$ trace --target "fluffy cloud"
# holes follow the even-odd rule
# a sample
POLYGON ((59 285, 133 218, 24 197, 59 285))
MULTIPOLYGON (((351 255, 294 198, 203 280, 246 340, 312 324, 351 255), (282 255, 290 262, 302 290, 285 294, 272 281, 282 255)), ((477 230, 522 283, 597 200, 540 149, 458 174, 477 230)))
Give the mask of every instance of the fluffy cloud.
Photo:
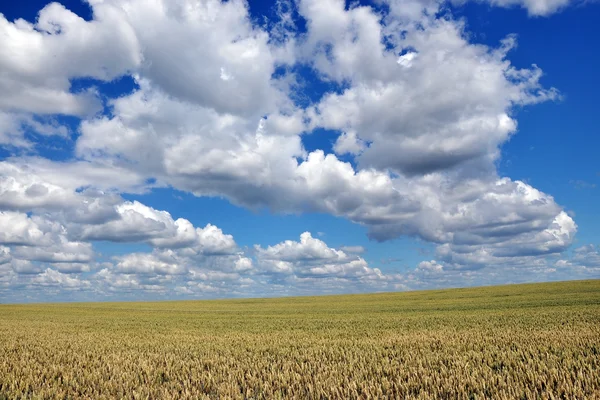
POLYGON ((273 109, 280 96, 271 81, 275 61, 270 49, 268 33, 253 26, 248 17, 247 4, 239 0, 224 2, 217 0, 209 0, 201 2, 181 1, 157 1, 150 3, 139 0, 105 1, 123 10, 127 20, 134 31, 143 49, 144 62, 140 72, 154 82, 170 95, 224 113, 240 114, 273 109), (180 45, 185 42, 185 49, 180 45))
MULTIPOLYGON (((313 126, 344 131, 335 146, 336 152, 358 154, 357 161, 361 167, 374 167, 380 170, 390 169, 398 173, 417 175, 448 169, 477 159, 487 171, 498 156, 498 147, 516 131, 517 124, 509 115, 512 106, 544 101, 559 97, 555 89, 544 89, 540 84, 541 70, 537 67, 520 70, 513 67, 506 59, 507 53, 516 43, 514 37, 507 37, 497 49, 468 43, 462 24, 442 18, 426 22, 426 29, 406 26, 401 36, 391 36, 392 49, 383 49, 383 32, 364 38, 369 41, 362 46, 377 51, 379 62, 373 62, 374 57, 355 58, 369 66, 378 65, 372 72, 363 71, 366 67, 356 63, 349 54, 363 52, 353 48, 360 45, 362 30, 357 28, 362 22, 342 17, 359 11, 376 16, 368 7, 360 7, 345 12, 343 2, 331 2, 330 7, 339 9, 340 28, 344 33, 338 41, 335 37, 320 37, 313 51, 319 54, 324 40, 332 49, 326 65, 313 60, 313 65, 321 72, 341 82, 348 79, 352 84, 341 93, 328 93, 311 112, 313 126), (410 48, 411 62, 398 62, 397 54, 410 48), (348 70, 346 75, 330 75, 329 70, 338 72, 348 70)), ((321 21, 319 9, 307 8, 305 17, 310 21, 321 21)), ((407 60, 405 54, 398 61, 407 60)), ((364 26, 366 32, 373 31, 364 26)))
MULTIPOLYGON (((506 8, 517 7, 525 8, 530 16, 547 16, 559 11, 576 2, 572 0, 485 0, 492 5, 506 8)), ((453 3, 460 4, 464 3, 464 0, 457 1, 452 1, 453 3)))
MULTIPOLYGON (((246 293, 267 288, 353 287, 406 288, 414 281, 472 279, 485 268, 547 268, 546 259, 566 251, 578 227, 552 197, 523 182, 499 176, 496 169, 501 147, 517 130, 515 108, 560 98, 558 90, 541 85, 542 70, 535 65, 519 70, 507 59, 517 40, 511 35, 494 47, 473 43, 462 22, 436 15, 443 5, 438 1, 391 0, 383 11, 338 0, 301 0, 286 13, 279 9, 277 22, 258 27, 251 19, 245 1, 92 0, 93 19, 87 22, 55 2, 41 10, 36 22, 0 20, 0 67, 4 72, 0 78, 0 144, 36 150, 24 132, 75 140, 73 159, 59 162, 39 157, 12 156, 0 162, 0 223, 9 228, 0 233, 0 282, 49 287, 89 287, 85 282, 96 282, 104 292, 143 291, 162 293, 246 293), (382 241, 405 235, 436 244, 435 260, 421 262, 410 275, 387 275, 369 266, 358 248, 333 249, 306 231, 297 242, 290 240, 246 252, 216 226, 196 227, 188 220, 121 197, 121 193, 144 193, 156 187, 171 187, 200 196, 224 197, 238 206, 284 213, 320 212, 342 217, 366 227, 371 238, 382 241), (152 252, 126 254, 97 266, 91 243, 99 240, 123 243, 142 242, 152 247, 152 252), (74 91, 74 79, 83 78, 107 82, 127 74, 137 83, 134 91, 109 99, 94 85, 74 91), (296 66, 312 69, 316 82, 332 89, 303 107, 303 88, 296 66), (332 154, 320 149, 306 151, 302 135, 318 135, 324 129, 338 132, 332 154), (58 113, 81 118, 76 137, 52 118, 58 113), (294 32, 296 13, 306 24, 306 33, 294 32)), ((492 1, 501 7, 520 3, 533 15, 546 15, 567 4, 562 0, 508 1, 492 1)), ((594 260, 595 249, 580 250, 560 268, 582 264, 579 259, 594 260)))
POLYGON ((439 264, 436 260, 432 260, 430 261, 423 261, 418 264, 416 270, 427 274, 432 273, 438 273, 443 271, 443 265, 439 264))
POLYGON ((279 244, 263 249, 260 246, 256 247, 259 257, 268 260, 273 260, 311 262, 316 261, 320 262, 324 260, 334 260, 346 261, 347 255, 342 251, 329 248, 323 241, 312 237, 311 232, 305 232, 300 235, 300 242, 288 240, 279 244))
POLYGON ((14 260, 62 263, 90 262, 93 256, 93 250, 89 243, 68 240, 66 228, 56 222, 37 216, 30 217, 25 214, 16 212, 0 212, 0 223, 3 227, 3 231, 0 235, 0 244, 10 247, 10 255, 14 260))
POLYGON ((48 267, 45 271, 34 278, 31 283, 35 286, 42 286, 59 287, 65 289, 72 289, 79 290, 91 287, 91 282, 59 272, 49 268, 48 267))
POLYGON ((185 266, 179 265, 176 260, 173 259, 173 255, 168 252, 164 253, 150 254, 137 253, 129 254, 120 258, 116 266, 116 270, 121 273, 128 274, 147 274, 170 275, 185 273, 186 269, 185 266))
POLYGON ((328 292, 357 291, 375 288, 379 290, 397 288, 399 276, 386 275, 376 268, 371 268, 363 258, 330 247, 321 240, 313 238, 309 232, 304 232, 298 242, 289 240, 264 248, 256 245, 252 254, 213 254, 201 255, 190 252, 190 248, 162 249, 155 248, 151 253, 135 253, 115 257, 112 263, 108 263, 90 279, 97 284, 98 291, 108 295, 115 293, 132 293, 139 292, 208 297, 223 295, 256 295, 268 291, 273 294, 286 294, 317 293, 320 289, 328 292))
POLYGON ((0 68, 3 72, 0 78, 0 90, 3 94, 0 100, 0 142, 18 146, 28 146, 27 141, 23 137, 24 125, 52 135, 64 135, 64 129, 53 130, 41 129, 33 124, 32 115, 46 115, 59 114, 85 116, 100 111, 103 106, 96 89, 90 88, 76 92, 71 89, 71 79, 82 77, 108 81, 120 76, 140 64, 142 59, 134 32, 124 20, 121 12, 109 5, 99 3, 94 5, 94 20, 87 22, 58 3, 51 3, 41 10, 34 24, 19 18, 12 23, 0 14, 0 34, 4 39, 0 45, 0 68), (7 122, 12 129, 7 129, 7 122))
POLYGON ((299 2, 298 11, 307 21, 307 37, 300 50, 305 61, 312 63, 319 72, 327 77, 338 81, 363 79, 368 80, 377 79, 381 76, 392 74, 395 67, 395 60, 391 57, 386 57, 384 44, 381 40, 383 27, 380 23, 380 16, 369 7, 351 7, 347 10, 345 0, 303 0, 299 2))
POLYGON ((136 201, 134 202, 124 202, 114 207, 118 217, 105 223, 92 225, 92 224, 81 226, 81 232, 79 236, 86 240, 102 240, 132 242, 149 240, 167 238, 172 238, 173 243, 176 243, 178 239, 182 241, 186 241, 186 221, 174 221, 168 212, 155 210, 136 201))
POLYGON ((573 262, 585 267, 591 267, 600 268, 600 250, 594 245, 591 244, 589 245, 582 246, 574 250, 574 255, 572 259, 573 262))
POLYGON ((47 159, 26 157, 28 158, 16 158, 0 161, 0 209, 26 212, 30 211, 41 212, 62 212, 67 220, 95 223, 116 218, 115 206, 123 201, 114 191, 115 187, 130 192, 138 192, 145 180, 141 175, 114 165, 104 165, 85 162, 53 162, 47 159))
POLYGON ((131 274, 120 274, 113 271, 112 268, 104 268, 95 275, 96 281, 95 283, 99 286, 99 289, 103 295, 107 295, 116 294, 120 296, 130 293, 134 293, 145 292, 165 294, 168 290, 164 283, 164 280, 148 279, 144 280, 142 276, 131 274))
MULTIPOLYGON (((46 216, 28 215, 24 213, 12 211, 0 211, 0 225, 2 229, 0 236, 0 299, 30 299, 34 296, 50 293, 61 294, 63 290, 84 289, 91 289, 90 283, 77 275, 91 270, 90 266, 94 263, 95 254, 90 243, 71 240, 65 226, 46 216)), ((38 300, 45 300, 42 295, 38 300)))
POLYGON ((107 240, 115 242, 133 242, 146 241, 157 248, 185 248, 187 252, 194 251, 205 255, 226 254, 232 254, 236 252, 237 246, 231 235, 226 235, 216 226, 209 224, 204 228, 195 228, 188 220, 181 218, 174 220, 168 212, 154 209, 135 200, 134 202, 124 202, 114 207, 119 217, 102 224, 76 225, 73 229, 75 235, 86 240, 107 240))
POLYGON ((371 269, 365 260, 359 256, 347 254, 346 252, 328 247, 326 243, 319 239, 313 238, 310 232, 302 233, 298 242, 290 240, 265 248, 255 245, 255 250, 259 269, 270 273, 288 275, 294 278, 336 278, 352 280, 385 280, 384 276, 378 268, 371 269))
MULTIPOLYGON (((378 0, 379 2, 388 4, 392 13, 405 21, 421 20, 428 17, 436 14, 443 6, 445 2, 440 0, 378 0)), ((544 16, 548 16, 578 2, 574 0, 472 0, 482 3, 487 3, 493 6, 507 8, 518 7, 526 9, 529 16, 537 17, 544 16)), ((464 5, 469 0, 449 0, 449 3, 459 6, 464 5)))
POLYGON ((105 295, 142 292, 147 293, 160 293, 171 296, 192 295, 201 297, 221 295, 235 295, 237 290, 245 288, 244 293, 248 295, 257 293, 257 289, 251 277, 254 273, 253 262, 251 258, 245 257, 240 253, 236 254, 200 254, 193 248, 161 249, 156 248, 150 253, 133 253, 122 256, 115 257, 112 263, 106 263, 102 269, 92 276, 92 280, 97 283, 99 292, 105 295))
POLYGON ((558 270, 564 271, 563 273, 569 274, 573 278, 578 278, 582 279, 591 278, 597 278, 600 273, 600 252, 597 246, 592 244, 588 244, 577 248, 573 251, 570 258, 563 258, 555 262, 554 266, 558 270))
MULTIPOLYGON (((99 159, 126 160, 137 175, 143 171, 161 181, 200 196, 215 195, 225 196, 234 203, 252 208, 266 205, 278 212, 316 211, 331 213, 368 226, 372 236, 381 240, 404 234, 417 235, 442 244, 467 235, 487 237, 478 241, 502 241, 503 237, 492 232, 501 230, 552 238, 551 226, 561 211, 549 195, 539 194, 537 199, 528 199, 527 193, 538 192, 526 184, 496 178, 494 163, 499 155, 498 148, 516 129, 516 122, 508 116, 511 107, 556 98, 556 91, 543 89, 539 83, 540 69, 515 70, 506 59, 507 52, 515 43, 510 37, 496 50, 468 43, 460 24, 445 20, 431 20, 425 29, 414 28, 394 42, 395 50, 409 46, 419 55, 400 66, 393 50, 385 49, 381 43, 383 32, 377 15, 368 7, 345 9, 341 2, 322 3, 301 2, 299 10, 309 22, 307 38, 297 49, 300 56, 311 57, 317 70, 333 79, 350 81, 350 88, 339 94, 327 94, 308 114, 311 126, 343 130, 335 147, 338 151, 357 154, 358 169, 318 150, 306 155, 298 135, 303 123, 290 131, 280 121, 295 117, 278 113, 266 118, 249 119, 245 114, 224 114, 203 104, 193 104, 167 95, 159 84, 148 78, 139 79, 140 91, 113 101, 114 118, 102 117, 82 123, 82 137, 77 142, 77 154, 93 162, 99 159), (363 46, 378 53, 366 65, 360 64, 364 58, 350 56, 362 51, 363 46), (327 20, 337 20, 331 33, 321 28, 324 10, 334 13, 327 20), (323 43, 331 47, 320 62, 323 43), (371 71, 373 60, 380 60, 379 69, 371 71), (397 177, 391 177, 387 170, 395 171, 397 177), (478 233, 468 228, 475 223, 478 233), (468 176, 477 170, 480 176, 468 176), (450 72, 454 79, 445 79, 450 72)), ((565 223, 569 232, 562 247, 567 245, 576 225, 565 223)), ((541 251, 532 242, 531 251, 541 251)))

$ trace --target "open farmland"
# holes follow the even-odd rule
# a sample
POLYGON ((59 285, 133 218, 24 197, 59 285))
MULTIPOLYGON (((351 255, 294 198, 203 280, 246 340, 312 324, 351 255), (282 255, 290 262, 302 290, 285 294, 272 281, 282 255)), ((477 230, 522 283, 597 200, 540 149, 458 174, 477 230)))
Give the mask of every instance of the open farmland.
POLYGON ((0 398, 388 398, 600 398, 600 280, 400 293, 295 298, 139 303, 115 303, 12 305, 0 305, 0 398))

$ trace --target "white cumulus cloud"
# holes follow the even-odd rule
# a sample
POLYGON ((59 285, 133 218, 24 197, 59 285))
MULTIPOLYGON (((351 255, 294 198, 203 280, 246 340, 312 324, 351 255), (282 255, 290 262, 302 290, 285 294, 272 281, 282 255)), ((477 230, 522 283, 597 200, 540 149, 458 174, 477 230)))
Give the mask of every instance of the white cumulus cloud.
MULTIPOLYGON (((500 176, 497 169, 502 147, 518 130, 516 109, 562 98, 558 90, 542 83, 543 71, 537 64, 518 68, 510 62, 510 52, 518 43, 512 34, 493 46, 475 43, 464 22, 439 13, 445 5, 437 0, 389 0, 382 9, 334 0, 301 0, 276 9, 276 19, 260 26, 250 14, 248 2, 240 0, 89 0, 93 20, 87 21, 56 2, 45 6, 34 21, 0 19, 0 145, 10 153, 0 164, 0 288, 81 288, 105 294, 149 292, 162 294, 217 295, 337 288, 388 290, 479 281, 486 271, 492 283, 501 270, 552 277, 568 268, 586 276, 596 271, 597 248, 581 246, 569 257, 563 256, 576 235, 577 224, 551 196, 522 181, 500 176), (364 226, 370 238, 381 241, 407 236, 435 244, 435 259, 425 260, 405 273, 385 273, 369 264, 360 246, 333 248, 305 231, 299 239, 241 249, 232 236, 209 221, 198 227, 172 210, 160 210, 127 198, 126 193, 143 195, 158 187, 225 199, 238 206, 280 213, 324 212, 364 226), (93 249, 97 241, 144 244, 152 249, 103 258, 93 249), (60 141, 70 154, 65 160, 48 159, 28 132, 60 141), (135 83, 133 90, 114 97, 102 92, 100 85, 127 76, 135 83), (320 135, 323 131, 336 132, 330 149, 306 149, 305 135, 320 135), (317 86, 328 87, 320 98, 312 99, 302 69, 309 69, 317 86), (74 127, 62 125, 62 115, 75 119, 74 127), (76 90, 79 77, 92 83, 76 90), (306 32, 295 31, 299 21, 306 25, 306 32)), ((524 6, 530 15, 546 16, 568 5, 568 0, 489 0, 493 6, 524 6)))

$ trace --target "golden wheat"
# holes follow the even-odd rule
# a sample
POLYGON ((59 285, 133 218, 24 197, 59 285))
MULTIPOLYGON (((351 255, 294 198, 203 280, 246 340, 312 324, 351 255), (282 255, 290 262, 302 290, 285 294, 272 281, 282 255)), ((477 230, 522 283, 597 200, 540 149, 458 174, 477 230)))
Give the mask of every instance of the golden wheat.
POLYGON ((269 299, 141 303, 107 303, 0 306, 0 398, 130 398, 134 399, 205 398, 310 398, 507 399, 600 398, 600 281, 575 282, 388 294, 269 299))

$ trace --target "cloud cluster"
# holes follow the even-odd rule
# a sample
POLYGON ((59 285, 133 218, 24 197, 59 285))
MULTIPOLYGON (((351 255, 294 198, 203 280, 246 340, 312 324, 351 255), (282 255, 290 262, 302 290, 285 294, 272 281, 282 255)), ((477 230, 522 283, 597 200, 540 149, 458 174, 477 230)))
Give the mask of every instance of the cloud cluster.
MULTIPOLYGON (((570 0, 487 0, 487 2, 493 6, 497 6, 506 8, 519 7, 526 9, 528 14, 535 17, 548 16, 565 8, 572 4, 578 3, 576 1, 570 0)), ((465 2, 464 0, 452 1, 456 4, 461 4, 465 2)))
MULTIPOLYGON (((340 0, 303 0, 279 9, 276 20, 261 27, 253 21, 245 1, 90 0, 94 19, 86 21, 56 2, 43 8, 35 22, 0 18, 0 91, 0 140, 14 155, 0 162, 0 221, 9 228, 0 234, 0 286, 82 287, 101 292, 211 293, 217 295, 317 287, 397 289, 447 273, 457 281, 486 268, 525 268, 566 251, 578 230, 574 221, 550 196, 525 183, 498 176, 496 169, 501 147, 518 130, 514 109, 560 98, 558 90, 541 85, 542 70, 538 66, 516 69, 507 58, 517 39, 510 34, 495 47, 473 43, 463 23, 443 14, 443 4, 437 1, 389 0, 382 9, 345 3, 340 0), (215 226, 195 227, 190 221, 124 198, 122 193, 144 193, 156 187, 171 187, 200 196, 222 197, 239 206, 282 213, 323 212, 366 226, 370 238, 382 241, 405 235, 437 244, 436 260, 422 262, 410 275, 387 274, 369 266, 359 249, 333 249, 306 231, 299 240, 246 250, 215 226), (36 144, 29 132, 73 141, 74 149, 71 160, 57 161, 37 156, 21 157, 16 149, 36 152, 36 144), (94 251, 94 242, 143 243, 153 249, 102 260, 94 251), (318 135, 325 130, 337 132, 332 154, 322 149, 306 151, 303 135, 318 135), (134 91, 109 98, 99 85, 127 75, 136 83, 134 91), (331 88, 305 105, 307 82, 298 70, 309 68, 316 84, 331 88), (78 118, 77 133, 56 121, 65 115, 78 118), (92 82, 80 90, 74 83, 80 78, 92 82), (306 26, 306 33, 294 29, 300 21, 306 26)), ((563 0, 522 2, 531 15, 546 15, 566 5, 563 0)), ((516 2, 491 2, 504 7, 516 2)))
MULTIPOLYGON (((4 229, 0 236, 0 243, 3 247, 5 261, 13 264, 13 269, 20 273, 34 273, 39 271, 34 262, 53 263, 86 263, 91 261, 93 253, 91 244, 84 242, 68 240, 66 229, 61 224, 38 216, 30 217, 26 214, 17 212, 0 212, 0 223, 4 229)), ((81 270, 85 269, 84 265, 81 270)))
POLYGON ((371 269, 363 258, 349 254, 341 250, 329 248, 326 243, 321 240, 312 237, 311 232, 305 232, 300 235, 300 242, 289 240, 263 249, 259 244, 255 246, 257 261, 260 269, 274 273, 299 277, 332 277, 352 279, 364 279, 383 278, 381 271, 377 269, 371 269))

